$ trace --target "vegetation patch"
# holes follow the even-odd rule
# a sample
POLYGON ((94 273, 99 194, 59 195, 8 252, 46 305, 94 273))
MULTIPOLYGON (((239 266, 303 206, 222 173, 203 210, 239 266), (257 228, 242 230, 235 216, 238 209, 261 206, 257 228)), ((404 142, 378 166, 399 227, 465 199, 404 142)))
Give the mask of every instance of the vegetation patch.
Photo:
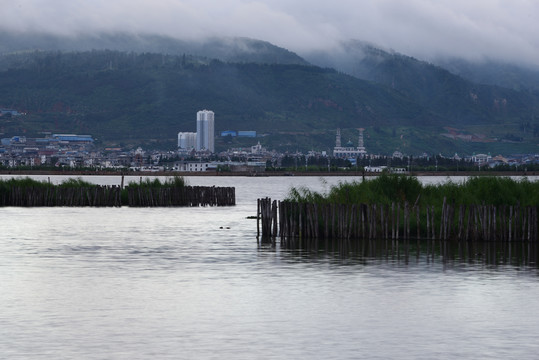
POLYGON ((0 206, 17 206, 26 207, 49 206, 71 206, 116 207, 125 206, 148 207, 181 206, 224 206, 235 205, 235 189, 230 187, 211 187, 187 186, 183 177, 177 177, 169 178, 162 182, 158 179, 129 183, 125 188, 121 186, 105 186, 88 183, 80 179, 69 179, 56 186, 44 181, 38 181, 28 178, 23 178, 4 180, 0 180, 0 206))
POLYGON ((452 181, 448 181, 442 184, 430 185, 423 185, 416 177, 403 175, 384 174, 371 180, 347 182, 342 182, 332 188, 326 193, 316 192, 306 188, 292 188, 286 200, 297 202, 326 204, 330 203, 347 204, 386 204, 407 202, 418 205, 441 205, 445 199, 449 203, 469 205, 474 204, 509 205, 536 206, 539 202, 539 182, 533 182, 524 177, 519 180, 506 177, 485 176, 481 177, 472 177, 465 181, 460 183, 452 181))

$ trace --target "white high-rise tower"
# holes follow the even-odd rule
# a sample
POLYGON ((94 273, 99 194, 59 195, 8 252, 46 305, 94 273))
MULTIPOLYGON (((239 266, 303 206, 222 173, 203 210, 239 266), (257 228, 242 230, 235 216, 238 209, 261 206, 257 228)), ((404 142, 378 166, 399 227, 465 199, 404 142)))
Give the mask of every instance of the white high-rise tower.
POLYGON ((199 151, 203 150, 207 150, 213 153, 214 151, 214 112, 207 110, 197 111, 197 121, 196 144, 196 150, 199 151))
POLYGON ((196 133, 192 132, 179 132, 178 135, 178 148, 183 151, 189 151, 195 149, 196 145, 196 133))

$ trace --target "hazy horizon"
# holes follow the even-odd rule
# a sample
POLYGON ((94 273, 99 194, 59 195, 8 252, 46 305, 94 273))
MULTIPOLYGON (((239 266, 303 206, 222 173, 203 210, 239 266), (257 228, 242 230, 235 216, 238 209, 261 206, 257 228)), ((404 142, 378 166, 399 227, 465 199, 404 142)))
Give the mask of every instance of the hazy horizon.
POLYGON ((534 15, 539 13, 539 2, 516 0, 511 2, 476 0, 472 2, 461 0, 412 0, 404 2, 397 0, 340 0, 336 2, 267 0, 252 1, 228 0, 217 2, 206 0, 158 0, 154 1, 134 0, 95 0, 91 2, 79 0, 17 0, 2 5, 3 19, 0 30, 72 36, 116 32, 159 34, 185 40, 197 40, 215 36, 242 37, 264 40, 299 54, 338 49, 340 42, 355 39, 372 43, 381 47, 426 60, 449 56, 473 60, 485 59, 539 65, 539 39, 535 36, 539 31, 534 15))

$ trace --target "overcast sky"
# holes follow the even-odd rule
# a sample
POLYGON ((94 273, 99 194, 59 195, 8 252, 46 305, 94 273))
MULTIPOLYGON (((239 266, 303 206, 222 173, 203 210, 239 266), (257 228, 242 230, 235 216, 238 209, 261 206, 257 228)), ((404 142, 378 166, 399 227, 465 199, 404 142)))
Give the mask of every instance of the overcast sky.
POLYGON ((438 55, 452 55, 475 59, 487 57, 509 60, 520 60, 539 65, 539 0, 280 0, 21 0, 1 0, 1 16, 0 27, 22 31, 33 30, 65 34, 117 30, 156 33, 191 39, 212 35, 242 36, 265 40, 301 54, 311 49, 328 49, 343 40, 354 39, 368 41, 405 54, 428 60, 438 55))

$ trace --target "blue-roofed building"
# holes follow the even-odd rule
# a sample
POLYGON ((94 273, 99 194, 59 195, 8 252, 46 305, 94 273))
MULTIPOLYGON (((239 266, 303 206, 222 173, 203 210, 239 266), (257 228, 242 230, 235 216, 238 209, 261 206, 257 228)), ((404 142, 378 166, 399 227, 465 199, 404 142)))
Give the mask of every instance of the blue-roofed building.
POLYGON ((51 137, 60 141, 74 142, 81 143, 92 143, 94 142, 93 138, 89 135, 64 134, 53 134, 51 137))
POLYGON ((5 108, 0 108, 0 115, 10 114, 12 116, 18 116, 22 114, 17 111, 18 110, 5 108))
POLYGON ((238 131, 238 137, 252 137, 252 138, 256 137, 256 131, 238 131))
POLYGON ((232 130, 225 130, 227 131, 222 131, 221 133, 221 137, 227 137, 225 136, 236 137, 238 135, 236 131, 232 130))

